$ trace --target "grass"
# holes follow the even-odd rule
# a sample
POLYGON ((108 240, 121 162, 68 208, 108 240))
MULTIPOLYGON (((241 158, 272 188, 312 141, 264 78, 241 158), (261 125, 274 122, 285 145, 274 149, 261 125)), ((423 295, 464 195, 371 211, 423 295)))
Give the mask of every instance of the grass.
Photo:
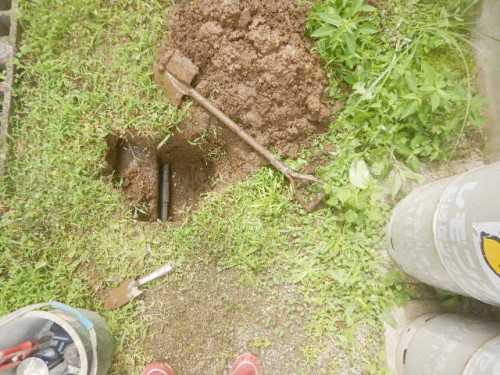
POLYGON ((142 348, 149 324, 143 313, 148 307, 139 300, 111 313, 102 312, 102 294, 123 278, 135 276, 164 263, 173 261, 179 270, 196 263, 202 255, 210 257, 220 269, 235 268, 241 275, 241 282, 254 286, 264 284, 278 291, 281 285, 294 284, 303 296, 303 304, 290 310, 290 320, 297 313, 310 312, 307 343, 303 348, 305 360, 313 364, 328 353, 327 373, 340 373, 351 367, 365 368, 371 373, 381 372, 381 322, 391 320, 386 311, 409 298, 412 292, 397 272, 388 272, 388 262, 384 254, 383 228, 400 187, 420 163, 446 158, 452 150, 459 151, 462 137, 448 137, 449 132, 465 134, 478 117, 478 99, 469 91, 468 54, 464 39, 468 35, 460 12, 474 1, 438 2, 386 0, 376 8, 351 9, 357 1, 326 0, 315 5, 306 30, 318 40, 317 48, 329 72, 332 98, 346 103, 323 143, 336 144, 331 164, 322 171, 332 208, 308 215, 293 200, 284 179, 268 167, 223 192, 211 195, 201 209, 179 226, 138 224, 125 208, 123 198, 108 179, 102 177, 107 135, 132 129, 143 134, 168 136, 187 114, 168 105, 163 95, 151 82, 151 68, 157 44, 164 36, 165 1, 101 0, 38 0, 21 2, 24 34, 19 54, 15 114, 12 128, 10 158, 0 186, 1 204, 9 209, 0 219, 0 315, 31 303, 53 299, 100 312, 107 320, 118 343, 113 374, 137 374, 152 354, 142 348), (337 35, 339 21, 347 28, 343 36, 337 35), (412 71, 415 82, 403 72, 412 71), (430 116, 419 118, 422 111, 430 116))

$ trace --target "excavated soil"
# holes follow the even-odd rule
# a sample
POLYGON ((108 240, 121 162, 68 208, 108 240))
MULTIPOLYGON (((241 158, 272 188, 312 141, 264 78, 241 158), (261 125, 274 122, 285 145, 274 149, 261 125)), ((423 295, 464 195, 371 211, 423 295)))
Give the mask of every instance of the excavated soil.
POLYGON ((169 220, 174 221, 182 219, 190 209, 194 209, 204 193, 211 190, 213 186, 214 169, 212 160, 204 148, 190 143, 182 136, 176 137, 158 150, 157 145, 159 141, 137 136, 126 135, 122 137, 109 137, 108 144, 107 162, 108 167, 105 173, 112 176, 124 195, 129 208, 137 219, 143 221, 155 221, 159 218, 160 192, 160 181, 161 165, 169 164, 170 172, 168 177, 170 190, 169 199, 169 220))
POLYGON ((173 47, 179 50, 201 69, 195 84, 196 89, 209 98, 222 110, 265 146, 286 157, 296 157, 300 150, 310 145, 317 134, 325 131, 330 118, 330 110, 325 104, 327 99, 325 92, 328 81, 317 56, 311 53, 312 41, 304 36, 304 27, 309 7, 298 7, 295 0, 270 1, 266 0, 200 0, 196 2, 182 1, 174 10, 169 21, 169 43, 159 50, 158 63, 165 62, 161 59, 173 47))
POLYGON ((159 169, 156 155, 153 148, 149 146, 149 141, 145 139, 130 139, 126 138, 108 137, 108 151, 106 159, 108 164, 108 167, 105 173, 114 177, 116 182, 122 189, 123 193, 127 199, 127 203, 137 219, 146 221, 151 220, 155 220, 158 216, 157 209, 159 174, 159 169))

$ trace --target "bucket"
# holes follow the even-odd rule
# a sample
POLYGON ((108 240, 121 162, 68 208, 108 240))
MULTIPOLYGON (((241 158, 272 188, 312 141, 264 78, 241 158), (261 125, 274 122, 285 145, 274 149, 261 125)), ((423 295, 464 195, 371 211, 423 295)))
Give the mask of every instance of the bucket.
POLYGON ((406 273, 417 279, 435 287, 444 289, 461 294, 466 294, 451 278, 442 264, 434 243, 433 217, 442 195, 454 178, 449 178, 437 182, 419 187, 398 203, 394 210, 388 226, 389 252, 392 257, 406 273))
POLYGON ((405 272, 419 280, 432 286, 475 298, 491 304, 500 304, 500 163, 496 163, 473 170, 456 177, 447 178, 417 189, 396 205, 388 227, 389 253, 405 272))
MULTIPOLYGON (((48 326, 55 323, 64 329, 71 338, 77 349, 80 362, 80 375, 105 375, 110 367, 113 356, 114 341, 106 325, 105 321, 101 316, 94 312, 82 309, 76 309, 58 302, 51 302, 27 306, 0 319, 0 349, 12 347, 28 340, 41 339, 48 326), (50 307, 50 311, 44 310, 50 307)), ((16 375, 16 368, 2 372, 6 375, 16 375)))
POLYGON ((398 375, 420 375, 424 374, 443 375, 500 375, 500 356, 498 355, 500 347, 500 324, 491 322, 481 322, 473 318, 451 314, 430 314, 417 318, 403 333, 398 343, 396 357, 398 375))

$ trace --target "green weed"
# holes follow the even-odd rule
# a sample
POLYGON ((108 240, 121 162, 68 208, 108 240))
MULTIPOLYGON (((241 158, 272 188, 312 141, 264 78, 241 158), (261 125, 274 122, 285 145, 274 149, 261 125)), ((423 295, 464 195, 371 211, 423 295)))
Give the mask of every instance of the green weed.
POLYGON ((404 180, 417 177, 411 170, 417 170, 422 162, 445 160, 457 156, 461 144, 470 127, 480 124, 482 103, 472 88, 468 43, 469 23, 466 19, 467 13, 476 2, 469 0, 447 3, 390 0, 377 3, 377 8, 362 1, 327 0, 316 4, 307 25, 308 34, 318 40, 317 49, 324 60, 331 79, 330 92, 333 98, 345 102, 345 107, 332 127, 327 141, 336 145, 337 152, 331 165, 325 168, 324 177, 327 182, 326 188, 331 197, 328 203, 334 207, 344 207, 338 218, 351 223, 365 225, 374 220, 379 222, 383 219, 374 207, 383 204, 382 185, 389 185, 392 197, 396 196, 404 180))

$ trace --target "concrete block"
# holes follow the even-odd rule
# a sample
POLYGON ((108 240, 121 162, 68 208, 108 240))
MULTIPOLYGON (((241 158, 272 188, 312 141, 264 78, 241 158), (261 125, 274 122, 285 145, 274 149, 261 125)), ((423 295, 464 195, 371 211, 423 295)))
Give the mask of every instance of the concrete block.
POLYGON ((0 115, 0 176, 4 172, 6 153, 7 155, 7 135, 9 131, 9 118, 11 110, 12 98, 11 94, 15 71, 13 63, 16 49, 16 44, 18 37, 18 28, 17 15, 18 3, 14 0, 0 0, 0 104, 1 108, 0 115))
POLYGON ((0 0, 0 11, 8 11, 12 9, 13 5, 13 1, 11 0, 0 0))

